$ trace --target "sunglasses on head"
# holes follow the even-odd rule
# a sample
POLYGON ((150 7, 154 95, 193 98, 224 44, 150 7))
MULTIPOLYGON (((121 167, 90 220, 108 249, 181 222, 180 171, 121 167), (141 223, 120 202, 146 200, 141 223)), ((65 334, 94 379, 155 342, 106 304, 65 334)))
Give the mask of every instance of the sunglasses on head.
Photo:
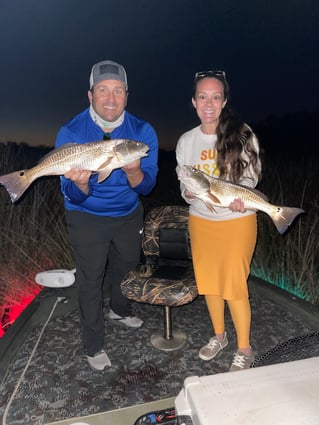
POLYGON ((195 81, 197 81, 199 79, 207 77, 223 77, 224 79, 226 78, 226 74, 224 71, 218 70, 208 70, 210 71, 205 71, 197 72, 195 75, 195 81))

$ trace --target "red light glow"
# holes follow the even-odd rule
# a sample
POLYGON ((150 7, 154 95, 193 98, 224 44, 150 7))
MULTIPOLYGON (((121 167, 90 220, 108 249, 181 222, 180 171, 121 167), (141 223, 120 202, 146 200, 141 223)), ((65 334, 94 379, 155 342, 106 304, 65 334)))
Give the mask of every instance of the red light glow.
POLYGON ((0 338, 2 338, 7 330, 16 320, 33 300, 38 294, 42 289, 40 286, 38 287, 34 287, 32 293, 27 296, 21 298, 20 302, 13 305, 7 306, 1 306, 1 310, 5 313, 2 314, 0 326, 0 338))

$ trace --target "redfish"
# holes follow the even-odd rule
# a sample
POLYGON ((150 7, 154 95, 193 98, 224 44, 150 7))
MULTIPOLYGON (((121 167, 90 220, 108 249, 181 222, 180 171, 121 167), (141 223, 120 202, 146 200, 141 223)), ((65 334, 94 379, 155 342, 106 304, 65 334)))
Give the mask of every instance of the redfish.
POLYGON ((146 144, 128 139, 114 139, 112 140, 91 142, 83 144, 78 144, 74 143, 63 145, 62 147, 52 150, 49 154, 42 158, 38 164, 32 168, 14 172, 0 176, 0 182, 7 190, 13 203, 17 201, 31 184, 38 178, 43 176, 58 175, 63 175, 72 168, 88 170, 98 174, 98 182, 100 183, 106 179, 114 169, 122 167, 140 158, 147 156, 147 152, 150 148, 146 144))
POLYGON ((268 202, 267 196, 255 189, 243 185, 237 184, 218 178, 213 177, 191 166, 185 165, 181 167, 178 165, 177 170, 178 179, 185 185, 186 189, 195 196, 203 201, 209 209, 213 212, 215 206, 228 208, 230 203, 235 199, 239 198, 243 200, 245 208, 248 210, 261 211, 265 213, 271 218, 280 234, 285 232, 299 214, 304 213, 303 209, 291 207, 274 205, 268 202))

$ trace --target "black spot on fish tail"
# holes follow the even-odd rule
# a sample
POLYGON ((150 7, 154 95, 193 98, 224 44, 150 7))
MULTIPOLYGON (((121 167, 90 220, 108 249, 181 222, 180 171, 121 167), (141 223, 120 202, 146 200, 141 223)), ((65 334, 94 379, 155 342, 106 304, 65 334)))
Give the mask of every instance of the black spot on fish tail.
POLYGON ((277 229, 280 234, 283 234, 293 222, 296 218, 296 217, 305 212, 303 209, 291 207, 277 207, 275 213, 270 215, 277 229))
POLYGON ((25 170, 21 170, 1 176, 0 177, 0 182, 6 189, 11 199, 12 203, 16 202, 23 194, 32 182, 26 178, 25 170))

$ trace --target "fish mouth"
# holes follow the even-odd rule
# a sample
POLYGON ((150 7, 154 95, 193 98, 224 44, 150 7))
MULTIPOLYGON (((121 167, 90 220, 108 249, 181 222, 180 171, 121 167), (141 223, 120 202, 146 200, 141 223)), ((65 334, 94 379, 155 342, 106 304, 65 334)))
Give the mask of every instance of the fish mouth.
POLYGON ((138 148, 138 153, 141 154, 146 155, 149 150, 149 147, 147 146, 142 146, 139 150, 138 148))
POLYGON ((195 173, 199 171, 198 169, 190 165, 186 165, 181 168, 181 169, 184 173, 189 174, 189 175, 195 173))
POLYGON ((137 144, 140 149, 142 153, 146 154, 150 149, 150 147, 146 144, 141 142, 137 142, 137 144))
POLYGON ((142 153, 142 157, 144 157, 148 156, 148 153, 149 149, 144 149, 140 152, 142 153))

